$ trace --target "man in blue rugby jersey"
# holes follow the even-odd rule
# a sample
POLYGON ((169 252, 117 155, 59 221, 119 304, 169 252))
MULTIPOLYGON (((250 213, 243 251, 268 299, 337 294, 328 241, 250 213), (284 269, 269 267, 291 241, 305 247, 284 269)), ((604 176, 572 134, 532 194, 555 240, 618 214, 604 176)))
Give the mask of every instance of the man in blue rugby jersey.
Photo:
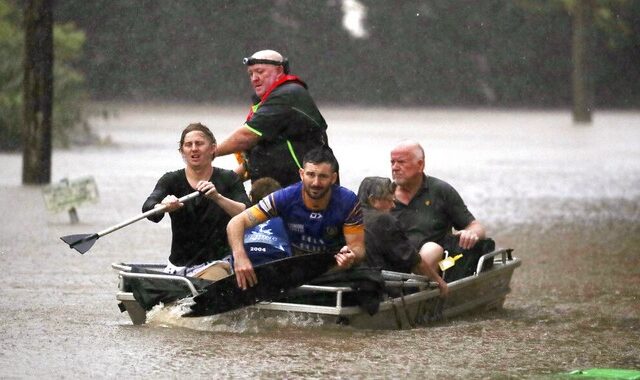
POLYGON ((313 253, 335 252, 336 263, 339 268, 349 268, 365 258, 363 216, 356 193, 336 184, 338 173, 338 162, 329 147, 321 147, 308 151, 303 160, 303 167, 299 170, 301 181, 271 194, 263 199, 257 204, 232 218, 227 227, 227 232, 234 259, 234 267, 237 278, 238 286, 244 289, 253 286, 258 282, 243 243, 244 231, 271 218, 279 217, 283 219, 290 242, 293 255, 313 253))

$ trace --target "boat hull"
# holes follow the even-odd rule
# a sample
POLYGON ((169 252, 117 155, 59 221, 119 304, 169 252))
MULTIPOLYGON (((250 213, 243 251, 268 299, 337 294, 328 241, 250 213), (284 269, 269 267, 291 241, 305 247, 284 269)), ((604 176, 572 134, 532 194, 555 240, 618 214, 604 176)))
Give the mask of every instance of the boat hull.
MULTIPOLYGON (((510 248, 492 252, 481 257, 476 274, 449 283, 449 296, 443 299, 439 295, 439 290, 433 282, 426 281, 425 277, 409 274, 383 271, 386 287, 393 296, 389 296, 380 302, 377 312, 371 315, 358 306, 349 305, 344 302, 347 294, 353 291, 350 287, 304 285, 296 290, 296 294, 323 294, 323 300, 333 297, 333 302, 315 303, 313 297, 300 301, 285 299, 279 302, 259 303, 250 307, 252 317, 264 318, 300 315, 318 320, 325 324, 341 324, 364 329, 403 329, 429 325, 435 321, 454 317, 463 314, 501 308, 510 290, 510 283, 515 269, 521 265, 521 260, 512 256, 510 248), (485 270, 484 261, 493 260, 493 265, 485 270)), ((162 275, 133 273, 130 266, 126 264, 112 264, 113 268, 118 271, 120 279, 120 290, 116 296, 122 311, 126 310, 134 324, 144 324, 146 319, 146 311, 135 298, 128 285, 129 280, 144 277, 148 277, 162 280, 162 275)), ((172 276, 171 281, 179 282, 178 286, 184 286, 185 297, 193 297, 200 293, 198 288, 189 285, 187 278, 172 276)))
POLYGON ((503 263, 496 260, 494 267, 484 272, 455 281, 449 284, 449 294, 446 299, 440 298, 438 288, 423 289, 411 294, 390 298, 380 303, 379 309, 377 313, 370 315, 356 306, 340 307, 338 300, 335 307, 318 306, 279 302, 258 304, 253 307, 268 315, 275 315, 285 313, 301 313, 322 319, 326 323, 337 323, 351 326, 355 328, 376 329, 404 329, 427 325, 434 322, 464 314, 502 308, 506 297, 510 292, 510 283, 515 269, 521 265, 521 261, 515 257, 503 263))

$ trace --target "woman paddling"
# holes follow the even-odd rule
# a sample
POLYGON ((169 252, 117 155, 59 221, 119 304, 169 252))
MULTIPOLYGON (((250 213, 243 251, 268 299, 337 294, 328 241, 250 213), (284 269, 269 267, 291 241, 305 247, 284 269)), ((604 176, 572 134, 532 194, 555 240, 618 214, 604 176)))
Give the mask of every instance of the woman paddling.
MULTIPOLYGON (((171 252, 165 272, 216 280, 228 274, 229 264, 222 259, 230 255, 226 232, 226 225, 232 217, 241 212, 249 205, 249 200, 239 177, 232 171, 212 166, 216 151, 216 139, 207 127, 198 122, 187 126, 182 132, 179 144, 179 150, 186 165, 185 168, 164 174, 158 181, 155 188, 144 203, 142 210, 146 211, 164 205, 171 218, 172 236, 171 252), (179 203, 178 198, 198 190, 202 195, 189 202, 179 203)), ((147 217, 152 221, 157 223, 163 218, 164 212, 147 217)))

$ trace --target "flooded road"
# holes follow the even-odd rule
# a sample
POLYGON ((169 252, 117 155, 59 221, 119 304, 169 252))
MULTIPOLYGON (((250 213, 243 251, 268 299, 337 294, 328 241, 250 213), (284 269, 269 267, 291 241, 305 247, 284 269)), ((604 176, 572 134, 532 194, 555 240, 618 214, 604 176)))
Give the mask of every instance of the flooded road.
MULTIPOLYGON (((476 217, 482 221, 499 246, 511 247, 524 264, 516 270, 504 310, 452 319, 429 327, 399 331, 361 331, 339 326, 321 327, 310 321, 278 321, 268 326, 241 319, 228 326, 193 325, 179 328, 159 319, 145 326, 132 326, 126 314, 120 314, 115 302, 117 275, 109 268, 112 262, 163 262, 169 254, 170 228, 167 218, 157 225, 144 220, 102 238, 83 256, 58 240, 63 235, 96 232, 138 214, 143 201, 163 173, 184 166, 177 151, 180 130, 190 122, 204 122, 220 140, 238 126, 247 111, 244 107, 187 106, 119 107, 114 118, 93 120, 95 131, 110 144, 53 152, 53 181, 92 175, 98 184, 101 202, 78 209, 80 223, 72 226, 66 213, 52 214, 45 210, 40 186, 21 186, 21 155, 0 153, 0 182, 2 222, 0 228, 0 263, 4 274, 0 292, 0 378, 66 377, 207 378, 539 378, 576 369, 599 367, 640 369, 640 116, 640 112, 596 112, 592 127, 573 126, 568 112, 439 110, 426 109, 352 109, 321 107, 329 125, 329 140, 340 162, 342 184, 356 191, 361 178, 370 175, 390 176, 388 152, 401 139, 419 140, 426 149, 428 173, 446 180, 457 188, 476 217)), ((231 169, 234 159, 221 157, 214 164, 231 169)))

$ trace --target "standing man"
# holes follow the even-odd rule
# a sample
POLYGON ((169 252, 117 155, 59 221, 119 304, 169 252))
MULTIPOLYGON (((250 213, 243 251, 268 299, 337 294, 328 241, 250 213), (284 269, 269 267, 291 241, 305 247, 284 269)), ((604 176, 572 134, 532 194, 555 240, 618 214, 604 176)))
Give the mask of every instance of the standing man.
POLYGON ((471 249, 477 242, 485 237, 485 229, 473 216, 456 190, 446 182, 434 177, 428 176, 424 173, 425 165, 425 157, 424 150, 418 142, 405 142, 396 146, 391 152, 391 163, 392 177, 397 185, 395 192, 395 207, 391 212, 399 221, 414 246, 423 247, 420 253, 423 258, 437 272, 437 264, 443 257, 444 249, 453 250, 459 237, 458 245, 464 249, 471 249), (452 234, 452 227, 456 230, 452 234))
POLYGON ((259 203, 232 218, 227 227, 227 233, 232 251, 238 286, 244 289, 253 286, 258 282, 250 260, 247 256, 243 242, 244 231, 268 219, 280 216, 283 220, 290 242, 293 255, 312 253, 335 252, 336 264, 341 268, 348 268, 365 258, 363 216, 357 196, 351 191, 336 184, 338 164, 331 150, 325 146, 312 150, 304 156, 303 168, 299 170, 300 182, 275 192, 262 199, 259 203))
POLYGON ((248 170, 248 177, 253 181, 265 177, 272 177, 284 187, 299 181, 298 171, 302 166, 301 160, 308 151, 319 146, 328 145, 326 131, 327 125, 307 89, 307 85, 297 76, 289 74, 288 61, 278 52, 271 50, 261 50, 242 61, 246 65, 251 84, 255 91, 253 105, 244 125, 237 129, 225 140, 219 144, 217 152, 219 156, 235 153, 244 157, 243 166, 237 171, 248 170))

